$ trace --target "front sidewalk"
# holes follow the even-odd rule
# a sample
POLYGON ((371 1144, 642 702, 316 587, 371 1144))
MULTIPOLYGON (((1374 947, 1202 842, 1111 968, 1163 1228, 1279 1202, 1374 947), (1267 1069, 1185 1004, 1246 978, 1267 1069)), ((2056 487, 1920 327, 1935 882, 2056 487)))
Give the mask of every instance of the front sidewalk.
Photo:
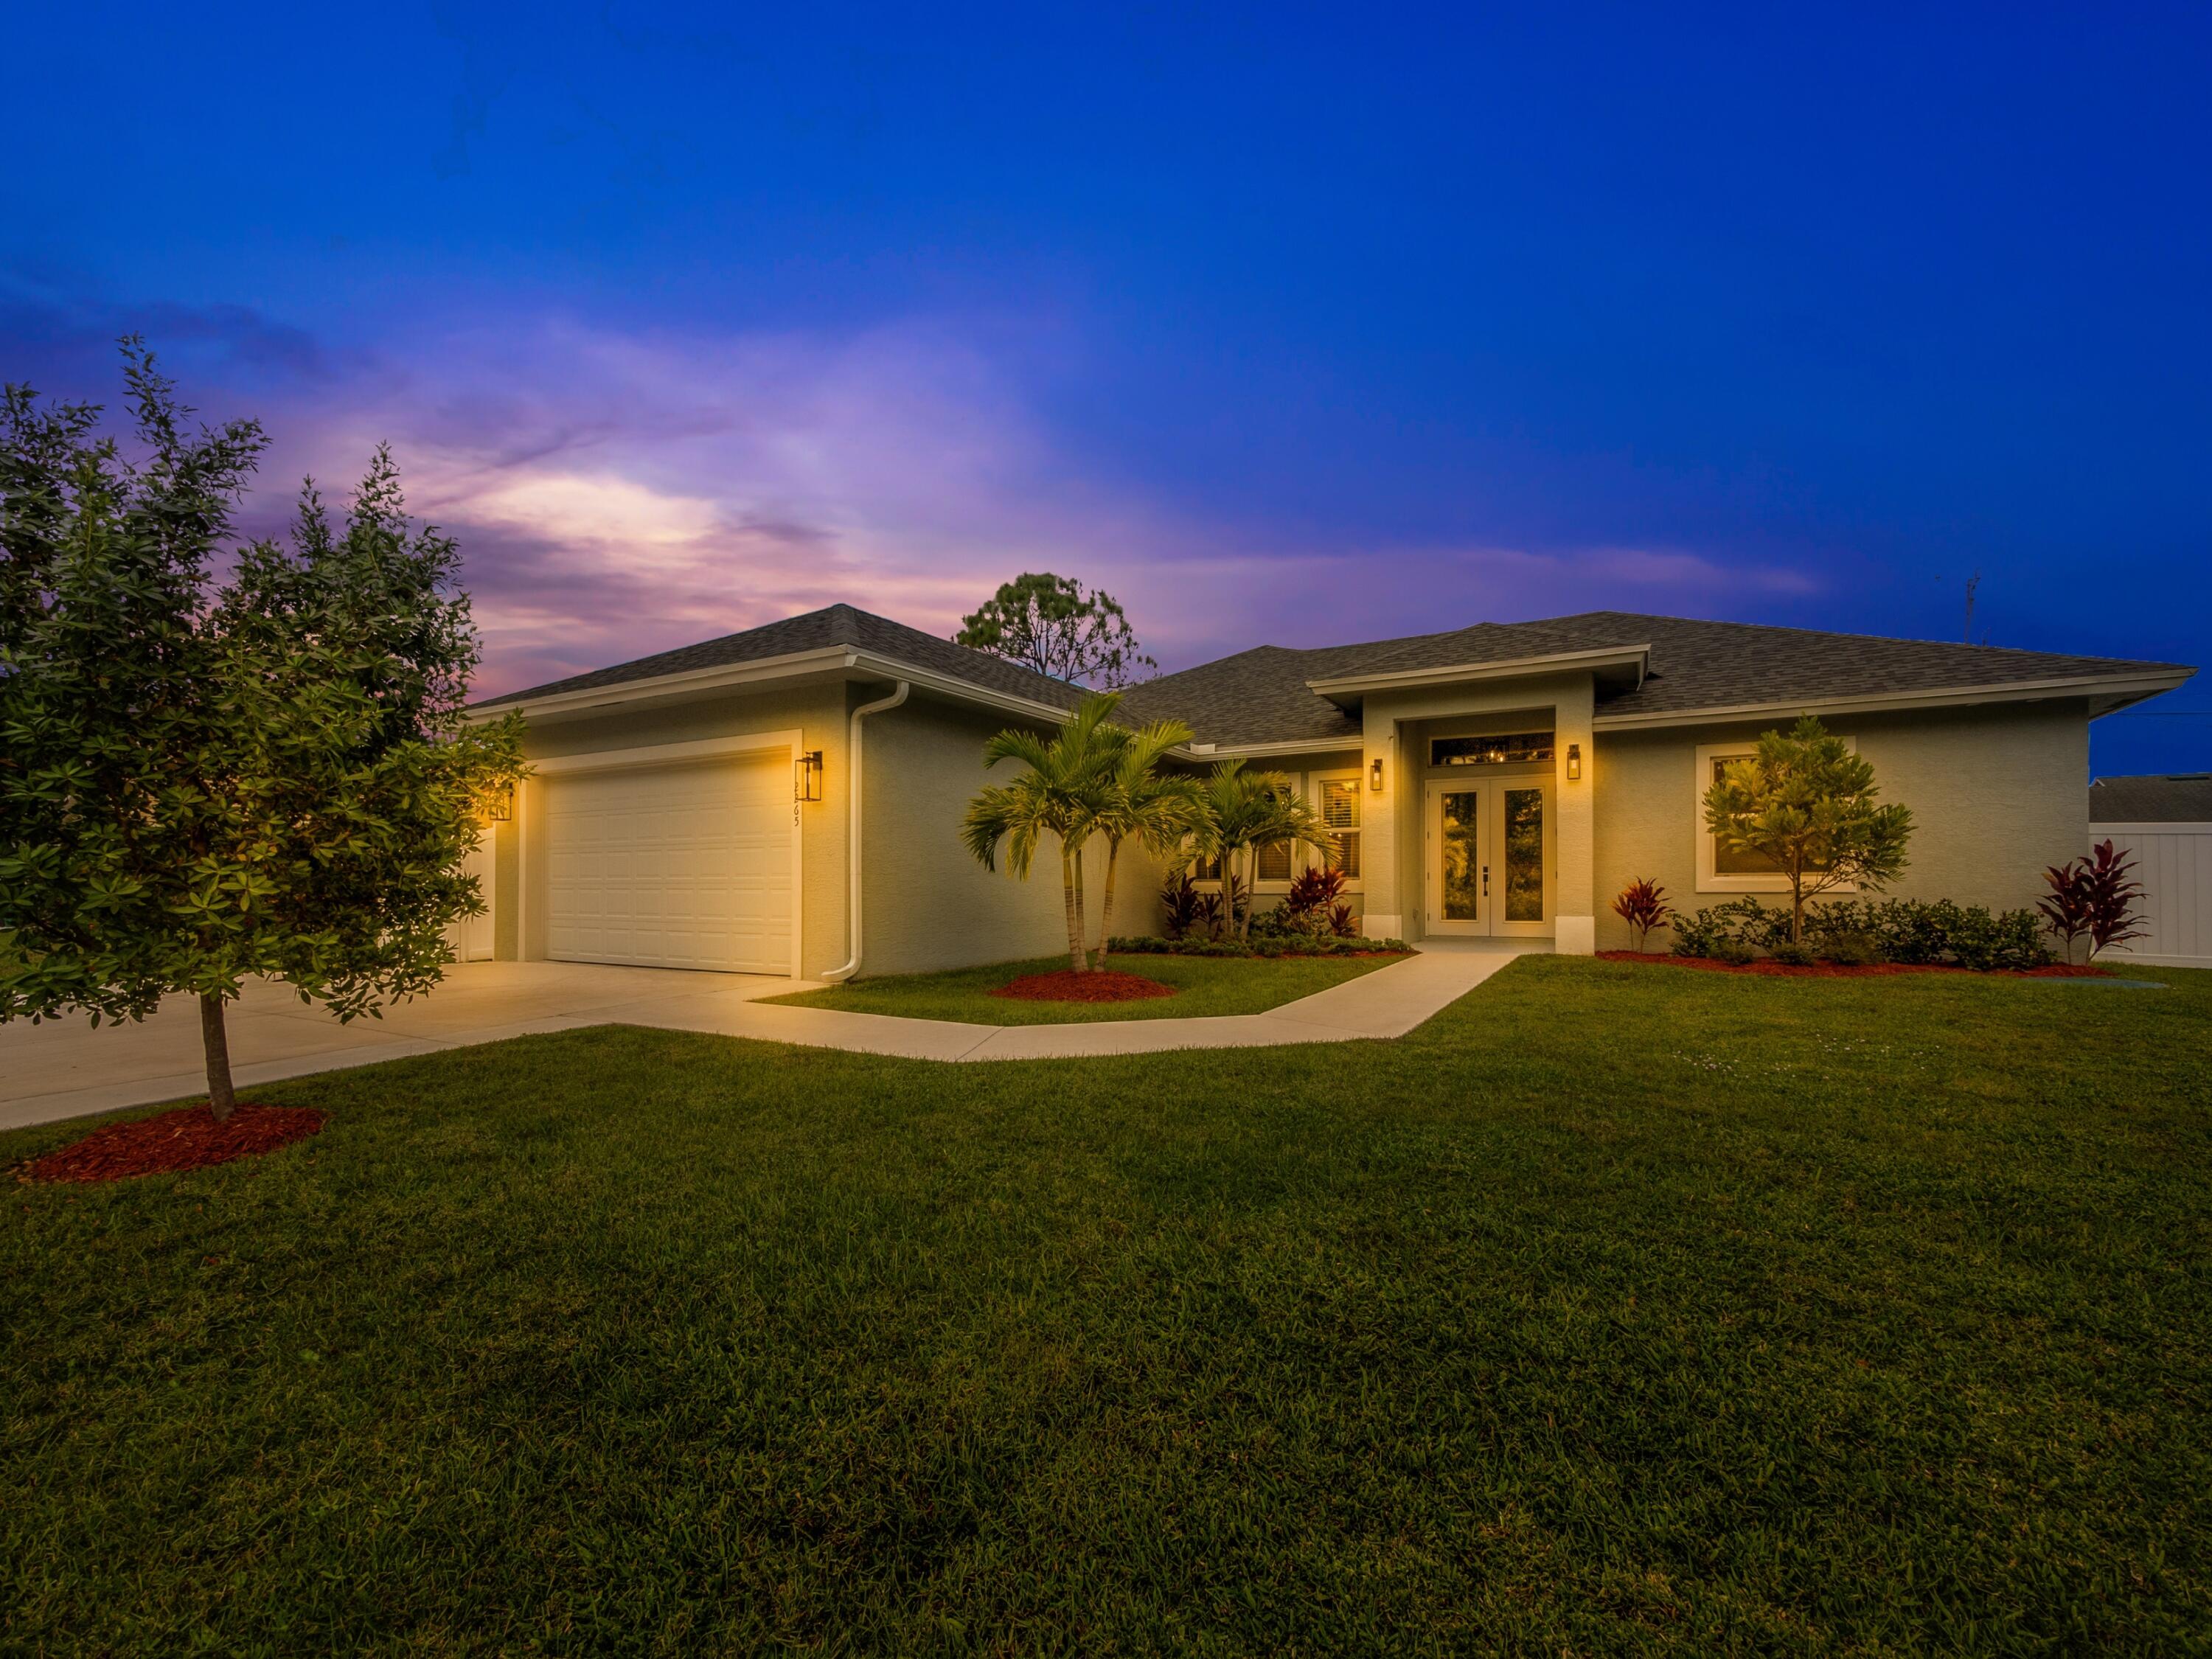
MULTIPOLYGON (((436 993, 346 1027, 275 983, 254 983, 232 1009, 229 1027, 235 1078, 242 1091, 258 1084, 542 1032, 617 1023, 944 1061, 1058 1058, 1395 1037, 1411 1030, 1520 955, 1549 949, 1549 941, 1428 941, 1412 957, 1262 1013, 1246 1016, 1021 1026, 982 1025, 761 1004, 759 1000, 815 986, 786 978, 538 962, 457 965, 436 993)), ((81 1019, 0 1028, 0 1128, 12 1128, 204 1094, 197 1011, 187 999, 175 998, 147 1022, 94 1029, 81 1019)))

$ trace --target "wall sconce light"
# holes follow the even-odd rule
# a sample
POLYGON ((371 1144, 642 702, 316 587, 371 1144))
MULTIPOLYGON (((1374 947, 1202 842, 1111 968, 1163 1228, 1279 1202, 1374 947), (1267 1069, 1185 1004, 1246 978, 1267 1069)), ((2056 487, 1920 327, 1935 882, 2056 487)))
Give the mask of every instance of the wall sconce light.
POLYGON ((1582 761, 1579 743, 1571 743, 1567 748, 1565 776, 1570 781, 1579 781, 1582 775, 1582 761))
POLYGON ((515 794, 515 786, 510 782, 503 786, 493 794, 487 805, 486 814, 488 821, 493 823, 507 823, 513 819, 515 794))
POLYGON ((1378 757, 1371 760, 1369 770, 1370 788, 1375 792, 1381 792, 1383 788, 1383 761, 1378 757))
POLYGON ((813 802, 821 799, 823 761, 823 751, 817 750, 799 753, 794 760, 794 800, 813 802))

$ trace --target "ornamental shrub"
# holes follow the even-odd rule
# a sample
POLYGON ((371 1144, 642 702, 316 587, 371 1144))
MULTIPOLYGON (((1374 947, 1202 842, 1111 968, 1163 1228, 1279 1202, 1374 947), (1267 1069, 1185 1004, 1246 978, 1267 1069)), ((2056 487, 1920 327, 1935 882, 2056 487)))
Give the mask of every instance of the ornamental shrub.
MULTIPOLYGON (((1844 898, 1808 908, 1804 920, 1804 941, 1818 957, 1833 962, 1884 960, 1905 965, 1956 965, 1977 971, 2022 970, 2051 961, 2036 912, 2025 908, 1993 913, 1986 908, 1937 901, 1844 898)), ((1728 945, 1773 952, 1788 941, 1788 915, 1747 896, 1705 908, 1676 924, 1676 954, 1728 959, 1718 948, 1728 945)))

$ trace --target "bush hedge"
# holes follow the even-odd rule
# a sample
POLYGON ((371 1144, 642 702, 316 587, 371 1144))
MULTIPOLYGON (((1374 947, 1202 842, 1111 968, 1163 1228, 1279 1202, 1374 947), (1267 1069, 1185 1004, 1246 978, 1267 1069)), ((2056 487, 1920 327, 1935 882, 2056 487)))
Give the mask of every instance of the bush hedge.
MULTIPOLYGON (((1804 944, 1818 959, 1856 964, 1875 962, 1954 965, 1978 971, 2031 969, 2056 960, 2035 911, 2023 908, 1995 913, 1984 907, 1959 905, 1949 901, 1840 899, 1807 908, 1804 944)), ((1745 950, 1778 953, 1788 943, 1790 913, 1745 896, 1675 921, 1675 955, 1725 959, 1745 950)))
POLYGON ((1156 936, 1116 937, 1109 941, 1109 955, 1152 955, 1251 958, 1330 957, 1407 952, 1412 949, 1404 940, 1291 935, 1273 938, 1255 937, 1248 940, 1216 940, 1197 938, 1166 939, 1156 936))

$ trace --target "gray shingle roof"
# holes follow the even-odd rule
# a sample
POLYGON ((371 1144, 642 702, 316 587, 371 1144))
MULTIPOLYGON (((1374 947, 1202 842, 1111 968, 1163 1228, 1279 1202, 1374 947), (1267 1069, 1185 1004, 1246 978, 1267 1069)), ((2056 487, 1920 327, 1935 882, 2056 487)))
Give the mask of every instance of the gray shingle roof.
MULTIPOLYGON (((2179 665, 1610 611, 1597 611, 1537 622, 1480 624, 1447 632, 1315 649, 1262 646, 1131 687, 1124 709, 1139 720, 1177 717, 1191 725, 1200 742, 1235 745, 1360 738, 1359 719, 1307 688, 1311 680, 1508 661, 1577 651, 1649 645, 1649 672, 1640 687, 1600 690, 1600 715, 1656 714, 2069 678, 2124 678, 2179 665)), ((854 647, 997 691, 1072 708, 1083 689, 842 604, 751 629, 486 701, 485 707, 839 646, 854 647)))
POLYGON ((2148 775, 2100 778, 2091 785, 2088 793, 2091 823, 2212 823, 2212 772, 2175 775, 2148 775))
POLYGON ((1702 709, 2013 684, 2057 678, 2124 677, 2178 665, 1602 611, 1520 624, 1483 623, 1449 632, 1312 650, 1265 647, 1148 682, 1132 691, 1130 711, 1149 720, 1172 714, 1192 724, 1200 741, 1255 744, 1358 737, 1358 720, 1305 688, 1307 681, 1514 659, 1612 647, 1650 646, 1650 671, 1641 687, 1601 694, 1601 715, 1686 713, 1702 709))
POLYGON ((486 708, 549 696, 599 688, 836 647, 857 647, 963 680, 971 684, 1063 708, 1073 708, 1084 694, 1080 688, 842 603, 744 631, 485 700, 486 708))

